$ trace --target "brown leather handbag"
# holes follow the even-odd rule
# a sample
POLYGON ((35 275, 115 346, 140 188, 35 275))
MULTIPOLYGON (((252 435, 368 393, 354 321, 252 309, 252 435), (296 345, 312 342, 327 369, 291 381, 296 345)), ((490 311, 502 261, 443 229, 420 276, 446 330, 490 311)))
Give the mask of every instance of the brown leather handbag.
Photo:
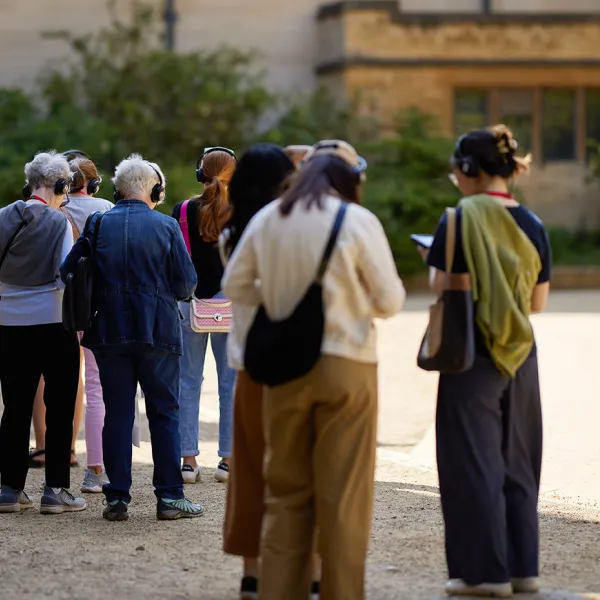
POLYGON ((457 226, 456 209, 449 207, 446 211, 445 282, 443 294, 430 308, 429 324, 420 348, 417 361, 418 366, 427 371, 438 371, 445 374, 460 373, 471 369, 475 358, 474 323, 474 304, 470 274, 453 274, 452 269, 455 254, 457 226))

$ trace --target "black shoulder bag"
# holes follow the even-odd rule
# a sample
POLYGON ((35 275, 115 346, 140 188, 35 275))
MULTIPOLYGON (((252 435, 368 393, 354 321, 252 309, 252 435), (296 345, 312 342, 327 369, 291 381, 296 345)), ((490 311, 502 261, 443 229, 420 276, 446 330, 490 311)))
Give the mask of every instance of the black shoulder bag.
POLYGON ((438 371, 443 374, 461 373, 472 368, 475 358, 474 323, 474 304, 470 274, 452 274, 452 269, 456 248, 457 219, 455 209, 449 208, 446 212, 447 217, 445 255, 445 282, 443 294, 430 309, 429 324, 420 348, 417 361, 419 367, 427 371, 438 371))
POLYGON ((247 336, 244 360, 246 370, 252 379, 270 387, 281 385, 302 377, 312 370, 320 357, 325 325, 325 315, 323 299, 322 281, 335 246, 347 209, 347 204, 343 201, 338 212, 315 279, 311 284, 306 293, 289 317, 280 321, 273 321, 268 317, 264 305, 260 306, 247 336))
POLYGON ((77 262, 74 272, 68 273, 66 277, 62 308, 62 314, 63 324, 66 330, 76 332, 86 330, 91 326, 94 314, 93 307, 93 297, 94 277, 93 268, 100 224, 105 213, 91 213, 85 224, 83 235, 86 244, 84 254, 77 262), (95 230, 91 233, 92 223, 96 214, 98 217, 95 221, 95 230))

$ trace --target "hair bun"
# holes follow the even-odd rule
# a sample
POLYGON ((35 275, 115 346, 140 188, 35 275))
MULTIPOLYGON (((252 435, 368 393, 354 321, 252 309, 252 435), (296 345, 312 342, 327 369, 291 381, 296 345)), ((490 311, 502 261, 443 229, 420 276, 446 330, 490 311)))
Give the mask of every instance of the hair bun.
POLYGON ((514 138, 511 130, 505 125, 498 125, 491 128, 492 132, 496 138, 496 146, 505 163, 513 162, 513 161, 519 146, 517 141, 514 138))

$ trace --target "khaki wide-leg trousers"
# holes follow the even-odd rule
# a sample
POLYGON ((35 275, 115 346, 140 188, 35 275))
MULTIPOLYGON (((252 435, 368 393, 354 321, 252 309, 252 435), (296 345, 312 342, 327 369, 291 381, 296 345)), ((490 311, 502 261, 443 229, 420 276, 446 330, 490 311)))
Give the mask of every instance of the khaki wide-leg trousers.
POLYGON ((372 518, 377 419, 377 366, 331 356, 323 356, 312 371, 304 378, 265 391, 264 415, 266 443, 265 476, 267 487, 267 510, 264 522, 260 595, 261 600, 306 600, 309 595, 311 575, 311 558, 315 528, 319 530, 318 551, 322 558, 321 600, 362 600, 364 596, 365 565, 372 518))

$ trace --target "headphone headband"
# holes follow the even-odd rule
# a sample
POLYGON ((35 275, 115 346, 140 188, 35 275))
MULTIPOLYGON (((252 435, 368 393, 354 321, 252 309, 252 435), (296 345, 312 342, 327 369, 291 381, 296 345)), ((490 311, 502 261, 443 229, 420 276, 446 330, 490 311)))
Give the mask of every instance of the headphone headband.
POLYGON ((233 157, 237 166, 238 159, 234 151, 228 148, 220 146, 216 146, 214 147, 209 147, 205 148, 202 154, 199 158, 196 164, 196 177, 198 182, 201 183, 206 184, 208 180, 201 165, 205 157, 209 154, 218 151, 226 153, 233 157))
POLYGON ((196 165, 196 169, 198 170, 203 159, 209 154, 218 151, 224 152, 228 154, 234 158, 237 164, 237 157, 234 151, 228 148, 220 146, 213 147, 206 147, 201 155, 197 161, 196 165))
POLYGON ((91 160, 90 156, 86 153, 83 151, 76 149, 72 149, 64 152, 61 154, 70 161, 71 160, 78 157, 81 158, 85 158, 91 160))
MULTIPOLYGON (((154 185, 150 193, 150 197, 153 202, 157 205, 162 199, 165 189, 163 177, 161 175, 159 170, 150 162, 145 160, 144 162, 154 171, 158 179, 158 183, 154 185)), ((124 197, 120 190, 113 186, 113 197, 116 203, 117 202, 124 199, 124 197)))

